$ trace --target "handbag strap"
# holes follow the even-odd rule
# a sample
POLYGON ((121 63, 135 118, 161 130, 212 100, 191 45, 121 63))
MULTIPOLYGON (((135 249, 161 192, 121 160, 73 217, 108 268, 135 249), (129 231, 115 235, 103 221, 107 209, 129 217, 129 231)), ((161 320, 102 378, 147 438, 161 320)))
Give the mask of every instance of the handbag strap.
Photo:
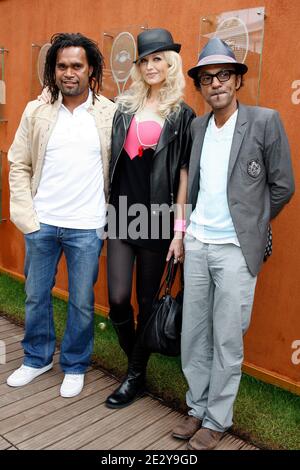
POLYGON ((176 276, 178 265, 178 263, 174 263, 174 257, 171 257, 171 258, 168 263, 167 273, 165 283, 166 283, 165 290, 165 294, 167 294, 170 292, 174 282, 176 276))
MULTIPOLYGON (((172 288, 176 275, 178 267, 178 263, 174 263, 174 257, 172 256, 169 261, 167 267, 167 271, 165 276, 159 288, 155 297, 155 301, 156 299, 157 301, 164 286, 165 288, 164 294, 166 295, 169 294, 172 288)), ((181 276, 181 283, 183 289, 183 268, 182 264, 180 264, 181 276)))

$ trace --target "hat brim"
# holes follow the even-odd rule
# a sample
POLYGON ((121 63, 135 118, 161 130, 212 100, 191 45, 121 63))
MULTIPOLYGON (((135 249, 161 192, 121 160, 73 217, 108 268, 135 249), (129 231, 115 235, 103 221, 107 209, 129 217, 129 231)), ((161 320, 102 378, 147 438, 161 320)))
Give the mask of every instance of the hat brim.
POLYGON ((248 72, 248 68, 246 64, 235 62, 229 62, 223 61, 221 62, 216 62, 208 63, 204 65, 198 65, 188 70, 188 72, 187 72, 190 77, 194 79, 197 78, 197 77, 199 70, 208 65, 219 65, 223 64, 234 65, 238 73, 239 74, 243 75, 248 72))
POLYGON ((146 57, 146 56, 156 52, 169 51, 174 51, 178 53, 180 52, 181 48, 181 44, 175 43, 173 44, 167 45, 159 47, 153 48, 149 47, 149 49, 143 52, 133 63, 138 63, 142 58, 146 57))

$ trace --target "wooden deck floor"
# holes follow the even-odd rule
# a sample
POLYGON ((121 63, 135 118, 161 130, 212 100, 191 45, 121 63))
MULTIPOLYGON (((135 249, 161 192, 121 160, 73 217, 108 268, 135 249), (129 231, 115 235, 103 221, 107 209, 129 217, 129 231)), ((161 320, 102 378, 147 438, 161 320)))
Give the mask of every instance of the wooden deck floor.
MULTIPOLYGON (((63 376, 58 364, 58 353, 54 359, 54 368, 36 379, 32 383, 20 388, 12 388, 6 385, 6 377, 22 363, 23 353, 20 342, 23 337, 23 329, 0 317, 0 340, 6 349, 6 364, 0 364, 0 450, 31 449, 56 449, 137 450, 141 449, 164 450, 186 450, 186 443, 171 437, 171 430, 184 416, 148 396, 141 398, 128 407, 120 410, 107 409, 104 403, 106 397, 117 386, 117 381, 99 370, 91 369, 86 374, 84 389, 79 396, 67 399, 59 396, 59 389, 63 376)), ((221 450, 255 450, 256 448, 227 433, 217 448, 221 450)))

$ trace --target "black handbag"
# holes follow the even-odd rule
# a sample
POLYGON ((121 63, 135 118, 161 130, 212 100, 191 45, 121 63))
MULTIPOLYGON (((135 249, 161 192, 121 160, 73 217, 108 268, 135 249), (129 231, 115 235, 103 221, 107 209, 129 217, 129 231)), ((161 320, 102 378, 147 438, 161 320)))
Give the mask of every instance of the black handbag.
POLYGON ((143 345, 151 352, 158 353, 169 356, 176 356, 180 354, 181 331, 182 321, 183 287, 183 272, 182 265, 180 265, 181 275, 181 289, 178 293, 175 298, 171 296, 171 289, 175 279, 178 265, 174 263, 173 256, 168 263, 166 276, 161 284, 153 302, 152 311, 143 331, 142 336, 143 345), (164 289, 164 294, 160 297, 162 289, 164 289))

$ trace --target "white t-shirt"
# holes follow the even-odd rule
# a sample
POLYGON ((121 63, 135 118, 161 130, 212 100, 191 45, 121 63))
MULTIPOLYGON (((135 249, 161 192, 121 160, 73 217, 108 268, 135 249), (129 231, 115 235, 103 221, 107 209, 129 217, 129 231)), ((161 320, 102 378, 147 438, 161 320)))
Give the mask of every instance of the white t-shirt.
POLYGON ((215 123, 214 116, 211 117, 206 132, 202 149, 200 165, 200 188, 195 209, 191 214, 190 223, 187 232, 204 243, 221 244, 232 243, 240 247, 228 206, 227 193, 227 181, 228 167, 234 131, 236 123, 238 111, 235 111, 222 127, 218 128, 215 123))
POLYGON ((60 227, 78 229, 96 229, 104 226, 106 222, 106 212, 104 190, 103 169, 101 157, 101 150, 99 137, 94 118, 88 111, 92 101, 91 91, 86 102, 74 109, 73 114, 62 104, 59 110, 58 119, 48 142, 40 183, 34 199, 34 206, 40 222, 60 227))

